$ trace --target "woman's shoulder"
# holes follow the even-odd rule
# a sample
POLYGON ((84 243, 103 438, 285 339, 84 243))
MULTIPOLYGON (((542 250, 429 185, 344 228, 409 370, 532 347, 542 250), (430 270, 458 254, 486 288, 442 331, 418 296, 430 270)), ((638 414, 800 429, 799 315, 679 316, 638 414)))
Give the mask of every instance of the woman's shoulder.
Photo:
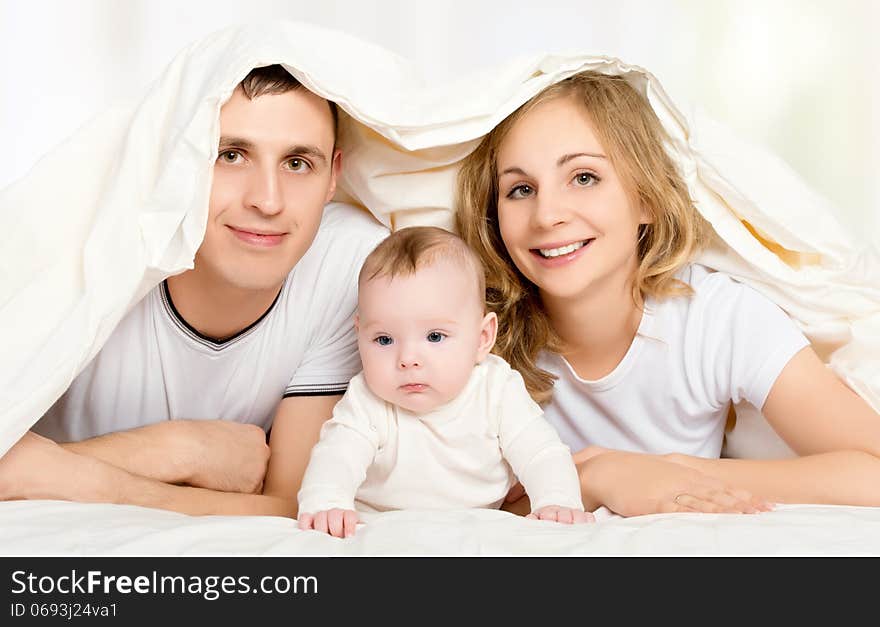
POLYGON ((706 325, 727 327, 733 326, 752 329, 756 326, 794 326, 793 322, 783 310, 772 300, 753 287, 725 273, 695 263, 689 265, 679 278, 690 286, 693 290, 691 297, 685 298, 688 321, 703 320, 706 325))
POLYGON ((698 263, 690 263, 676 274, 676 278, 689 286, 693 291, 690 301, 698 306, 717 306, 726 302, 740 301, 744 298, 750 300, 754 299, 765 302, 769 302, 769 300, 752 287, 723 272, 717 271, 698 263))

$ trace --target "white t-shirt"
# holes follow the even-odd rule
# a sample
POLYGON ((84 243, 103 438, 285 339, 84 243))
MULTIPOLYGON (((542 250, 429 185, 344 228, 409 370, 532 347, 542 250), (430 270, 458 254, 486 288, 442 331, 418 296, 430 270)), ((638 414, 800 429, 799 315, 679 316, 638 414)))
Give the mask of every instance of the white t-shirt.
POLYGON ((620 364, 610 373, 597 381, 582 380, 563 357, 546 351, 539 356, 538 366, 558 376, 551 400, 544 409, 547 417, 574 452, 592 444, 622 450, 663 454, 675 452, 717 459, 720 453, 729 403, 747 402, 761 409, 774 382, 790 359, 810 342, 780 308, 751 288, 695 263, 686 267, 676 276, 694 289, 695 295, 648 301, 636 337, 620 364))
POLYGON ((492 355, 476 366, 462 393, 445 405, 426 414, 414 414, 377 398, 368 388, 362 373, 352 379, 344 398, 335 406, 332 419, 323 425, 319 442, 313 449, 298 498, 300 511, 310 513, 335 508, 372 512, 405 509, 498 508, 518 476, 529 495, 533 511, 550 504, 582 510, 579 480, 570 452, 544 418, 542 410, 528 394, 520 374, 499 357, 492 355))
POLYGON ((33 429, 56 441, 74 441, 170 419, 227 419, 269 428, 282 396, 343 394, 351 377, 361 370, 352 318, 357 304, 357 276, 364 258, 388 234, 387 229, 363 211, 349 205, 330 203, 325 208, 320 228, 312 244, 288 276, 275 302, 259 320, 233 337, 219 342, 201 336, 177 314, 164 283, 155 288, 125 316, 98 354, 33 429))

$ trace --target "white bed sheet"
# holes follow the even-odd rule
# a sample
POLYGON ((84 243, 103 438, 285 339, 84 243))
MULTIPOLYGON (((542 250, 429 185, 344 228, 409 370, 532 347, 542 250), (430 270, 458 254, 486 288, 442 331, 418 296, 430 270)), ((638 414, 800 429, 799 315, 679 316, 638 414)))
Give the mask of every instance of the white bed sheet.
POLYGON ((405 555, 497 556, 520 555, 577 556, 585 555, 656 556, 880 556, 880 508, 815 505, 779 505, 774 511, 755 515, 709 514, 665 514, 622 518, 600 509, 595 524, 575 526, 526 519, 496 510, 403 511, 381 514, 359 527, 354 537, 343 541, 320 533, 299 531, 294 520, 277 517, 210 516, 196 517, 134 506, 42 501, 0 502, 0 555, 9 556, 372 556, 405 555))

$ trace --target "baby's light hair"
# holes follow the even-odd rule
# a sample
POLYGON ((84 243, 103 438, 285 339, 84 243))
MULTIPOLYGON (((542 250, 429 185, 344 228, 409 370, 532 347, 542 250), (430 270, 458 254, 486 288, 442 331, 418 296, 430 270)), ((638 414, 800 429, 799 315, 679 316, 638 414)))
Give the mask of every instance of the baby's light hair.
POLYGON ((473 274, 480 304, 485 309, 485 270, 476 253, 458 236, 441 228, 428 226, 405 227, 394 232, 381 242, 366 258, 361 268, 358 280, 359 287, 374 279, 386 276, 390 278, 413 275, 420 269, 429 266, 442 259, 452 261, 461 265, 464 270, 473 274))

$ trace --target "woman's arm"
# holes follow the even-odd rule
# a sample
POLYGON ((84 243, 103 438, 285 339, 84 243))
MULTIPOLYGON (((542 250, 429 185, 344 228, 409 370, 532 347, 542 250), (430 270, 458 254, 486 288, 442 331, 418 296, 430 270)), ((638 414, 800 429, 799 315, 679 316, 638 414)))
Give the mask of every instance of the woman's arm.
MULTIPOLYGON (((753 513, 770 509, 770 504, 753 496, 745 490, 731 488, 722 481, 685 465, 672 462, 668 456, 626 452, 590 446, 574 454, 573 459, 577 467, 585 512, 594 511, 603 505, 620 515, 629 516, 674 512, 753 513)), ((518 483, 511 491, 501 509, 521 516, 530 512, 529 498, 518 483)))
POLYGON ((812 349, 807 347, 795 355, 784 368, 772 387, 762 411, 769 423, 794 451, 803 457, 783 460, 706 459, 681 455, 670 456, 671 460, 745 488, 766 499, 778 502, 820 503, 880 506, 880 416, 821 362, 812 349))

